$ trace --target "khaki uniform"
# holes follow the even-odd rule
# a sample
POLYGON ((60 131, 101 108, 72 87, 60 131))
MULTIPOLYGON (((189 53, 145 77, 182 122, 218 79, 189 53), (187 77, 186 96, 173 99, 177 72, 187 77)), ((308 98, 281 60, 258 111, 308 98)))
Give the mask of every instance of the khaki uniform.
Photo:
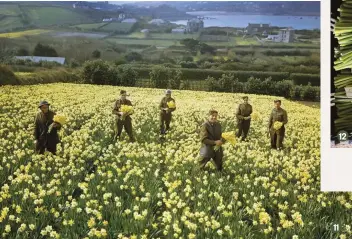
POLYGON ((284 147, 283 146, 283 142, 285 134, 285 123, 286 125, 288 121, 287 112, 283 109, 282 108, 278 109, 274 108, 271 113, 268 126, 270 131, 271 143, 271 147, 276 149, 284 147), (278 130, 275 130, 273 127, 275 121, 283 122, 283 126, 278 130))
POLYGON ((123 128, 125 128, 125 130, 129 137, 130 141, 135 141, 132 131, 132 120, 130 116, 131 115, 127 115, 123 121, 122 118, 120 114, 117 112, 120 112, 121 105, 128 105, 132 106, 132 105, 131 101, 127 99, 124 100, 120 99, 119 99, 115 102, 114 107, 112 113, 116 115, 115 135, 114 139, 120 139, 120 138, 123 128))
POLYGON ((168 131, 170 127, 170 123, 172 118, 172 112, 176 110, 176 108, 169 108, 167 104, 168 102, 172 101, 176 102, 175 101, 174 99, 170 97, 169 100, 167 97, 163 97, 160 103, 159 107, 161 111, 160 112, 160 134, 165 134, 167 130, 168 131), (164 108, 166 108, 170 109, 167 111, 162 109, 164 108), (166 129, 165 127, 166 125, 166 129))
POLYGON ((238 131, 236 135, 236 137, 241 137, 242 135, 242 140, 245 140, 247 136, 249 131, 251 119, 245 120, 244 117, 249 117, 252 113, 253 112, 252 107, 250 104, 242 104, 244 103, 240 104, 236 112, 237 125, 238 131))
POLYGON ((200 133, 200 137, 202 144, 202 146, 200 150, 200 155, 203 159, 200 162, 200 167, 203 169, 209 160, 213 159, 215 165, 218 170, 220 171, 222 170, 222 166, 223 150, 221 146, 219 150, 215 151, 214 148, 216 144, 215 143, 216 140, 221 140, 225 141, 221 138, 222 132, 221 125, 217 122, 213 124, 212 124, 208 121, 202 125, 200 133))
POLYGON ((45 150, 46 150, 52 153, 52 154, 56 154, 56 148, 57 145, 60 141, 57 131, 61 129, 61 125, 58 124, 55 128, 52 129, 50 133, 48 133, 49 126, 54 122, 53 120, 55 113, 55 112, 49 110, 45 115, 43 112, 38 112, 35 118, 34 136, 36 141, 36 153, 40 154, 44 154, 45 150))

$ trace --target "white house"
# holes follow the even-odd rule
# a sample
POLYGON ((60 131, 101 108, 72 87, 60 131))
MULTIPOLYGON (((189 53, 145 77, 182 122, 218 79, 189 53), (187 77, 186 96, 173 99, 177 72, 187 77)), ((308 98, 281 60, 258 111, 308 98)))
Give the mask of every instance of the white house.
POLYGON ((270 40, 272 40, 274 42, 280 42, 289 43, 294 41, 294 32, 293 28, 286 28, 284 29, 280 29, 278 35, 268 35, 267 39, 270 40))
POLYGON ((33 56, 16 56, 13 58, 23 60, 30 60, 30 61, 38 63, 42 61, 55 62, 56 62, 63 65, 65 62, 65 58, 61 57, 49 57, 33 56))
POLYGON ((129 18, 122 21, 124 23, 136 23, 137 21, 137 19, 133 18, 129 18))
POLYGON ((186 32, 186 29, 182 28, 174 28, 176 29, 172 29, 171 33, 172 31, 172 33, 183 34, 186 32))
POLYGON ((168 23, 164 20, 162 19, 154 19, 150 21, 149 20, 149 24, 150 24, 159 25, 157 26, 166 24, 168 23))

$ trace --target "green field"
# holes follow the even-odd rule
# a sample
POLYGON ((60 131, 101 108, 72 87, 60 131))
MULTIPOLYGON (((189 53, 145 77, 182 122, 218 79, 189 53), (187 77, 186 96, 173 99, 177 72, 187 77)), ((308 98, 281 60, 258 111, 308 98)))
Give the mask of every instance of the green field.
POLYGON ((22 27, 23 27, 23 23, 21 22, 21 18, 17 17, 16 17, 8 16, 10 17, 6 17, 0 20, 0 32, 5 31, 7 31, 15 28, 22 27))
POLYGON ((76 27, 80 28, 84 30, 90 30, 97 29, 107 24, 108 23, 95 23, 91 24, 82 24, 71 26, 71 28, 76 28, 76 27))
POLYGON ((131 23, 126 23, 112 22, 101 28, 101 30, 105 31, 109 31, 113 32, 114 31, 125 32, 129 32, 132 27, 135 24, 131 23))
POLYGON ((11 16, 18 16, 20 14, 20 10, 18 6, 18 5, 11 4, 5 5, 0 5, 0 15, 11 16))
POLYGON ((115 37, 111 38, 108 38, 108 41, 113 43, 126 45, 143 45, 161 47, 168 47, 174 45, 180 46, 180 44, 178 40, 177 39, 173 40, 162 40, 144 39, 126 39, 115 37))
POLYGON ((88 16, 79 13, 73 10, 64 8, 54 7, 45 7, 25 6, 27 7, 23 7, 23 9, 31 20, 32 23, 39 26, 44 25, 48 25, 71 24, 86 22, 90 22, 91 21, 88 16))
POLYGON ((163 33, 152 33, 149 38, 155 38, 159 39, 161 38, 167 40, 171 40, 180 39, 178 40, 189 38, 198 39, 199 35, 200 34, 181 34, 163 33))

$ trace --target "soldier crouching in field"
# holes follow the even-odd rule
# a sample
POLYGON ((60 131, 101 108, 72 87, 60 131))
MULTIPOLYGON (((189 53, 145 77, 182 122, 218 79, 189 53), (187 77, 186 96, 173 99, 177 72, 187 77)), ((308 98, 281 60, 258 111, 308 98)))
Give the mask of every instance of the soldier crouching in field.
POLYGON ((170 102, 174 102, 175 104, 175 100, 171 97, 171 90, 166 90, 165 93, 165 97, 163 97, 161 101, 159 106, 160 110, 160 134, 163 135, 170 129, 170 124, 172 117, 172 112, 176 110, 176 107, 169 107, 168 103, 170 102))
POLYGON ((274 103, 275 107, 272 111, 269 120, 269 126, 268 124, 270 134, 271 142, 271 148, 280 150, 283 149, 283 142, 285 134, 285 125, 286 125, 288 121, 287 112, 283 109, 281 107, 281 100, 275 100, 274 103), (280 122, 284 123, 283 124, 280 129, 276 130, 275 128, 274 130, 274 124, 276 121, 280 122))
POLYGON ((121 112, 121 106, 124 105, 132 106, 132 105, 131 101, 126 98, 127 94, 125 90, 121 90, 120 93, 120 99, 117 99, 114 105, 114 107, 112 113, 116 115, 116 123, 114 140, 120 140, 120 138, 123 128, 125 128, 125 130, 129 137, 130 141, 131 142, 135 142, 135 140, 132 131, 132 121, 131 116, 130 118, 131 113, 125 113, 121 112))
POLYGON ((222 166, 223 150, 221 146, 225 141, 222 137, 222 131, 220 123, 217 121, 218 113, 216 110, 209 110, 209 117, 207 121, 202 125, 200 135, 202 146, 200 150, 200 154, 203 159, 200 162, 200 168, 203 169, 206 165, 212 158, 217 170, 222 171, 222 166), (216 151, 215 146, 219 147, 216 151))
POLYGON ((252 107, 248 102, 248 96, 245 96, 241 99, 243 99, 243 103, 239 105, 237 111, 236 110, 237 125, 238 131, 236 135, 237 138, 242 137, 241 141, 245 141, 249 131, 251 119, 250 115, 252 114, 253 110, 252 111, 252 107))
POLYGON ((50 105, 47 101, 41 101, 39 105, 40 112, 38 112, 35 118, 35 122, 34 133, 36 148, 36 153, 40 154, 44 154, 45 150, 49 151, 53 154, 56 154, 57 145, 60 141, 57 131, 61 129, 61 125, 59 123, 53 122, 53 118, 56 113, 48 109, 50 105), (49 133, 48 131, 51 124, 53 124, 52 130, 49 133))

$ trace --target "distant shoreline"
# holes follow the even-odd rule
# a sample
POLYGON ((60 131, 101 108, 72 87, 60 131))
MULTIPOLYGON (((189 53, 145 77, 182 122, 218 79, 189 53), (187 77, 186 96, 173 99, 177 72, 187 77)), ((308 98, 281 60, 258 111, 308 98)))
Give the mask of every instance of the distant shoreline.
POLYGON ((197 15, 197 14, 206 16, 207 15, 212 14, 229 15, 233 14, 238 15, 259 15, 278 16, 291 16, 310 17, 320 17, 320 14, 317 15, 316 13, 304 13, 300 12, 288 13, 278 14, 262 12, 236 12, 218 11, 193 11, 191 12, 186 12, 186 14, 193 15, 197 15))

